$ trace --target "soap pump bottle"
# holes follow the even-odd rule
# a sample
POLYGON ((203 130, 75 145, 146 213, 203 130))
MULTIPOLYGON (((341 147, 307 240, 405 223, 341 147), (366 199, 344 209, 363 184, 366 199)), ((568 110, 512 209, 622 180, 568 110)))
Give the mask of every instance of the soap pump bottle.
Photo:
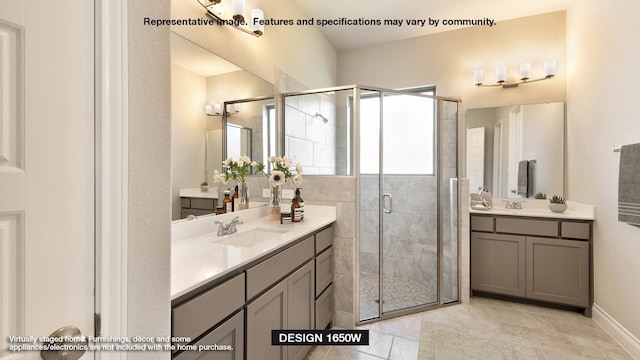
POLYGON ((298 203, 299 207, 298 210, 300 214, 299 217, 299 218, 301 222, 304 218, 304 200, 302 199, 300 189, 302 188, 296 188, 295 195, 295 199, 298 203))
POLYGON ((294 222, 300 222, 300 212, 299 210, 300 206, 295 197, 292 199, 291 210, 291 221, 294 222))
POLYGON ((232 204, 231 209, 232 207, 232 212, 235 212, 236 208, 237 203, 238 205, 239 195, 239 191, 238 193, 239 188, 237 184, 235 187, 235 191, 232 197, 232 204))
POLYGON ((228 213, 232 212, 232 201, 230 197, 230 190, 228 189, 223 192, 224 194, 223 205, 224 213, 228 213))
POLYGON ((492 196, 490 192, 484 187, 483 186, 480 190, 479 194, 482 202, 487 208, 491 209, 492 207, 492 196))

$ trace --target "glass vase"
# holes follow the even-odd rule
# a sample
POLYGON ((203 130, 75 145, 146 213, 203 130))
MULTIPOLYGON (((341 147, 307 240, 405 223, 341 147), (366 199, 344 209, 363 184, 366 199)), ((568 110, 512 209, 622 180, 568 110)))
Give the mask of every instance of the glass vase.
POLYGON ((269 205, 270 203, 270 220, 278 221, 280 220, 281 192, 281 185, 271 186, 271 191, 269 205))
POLYGON ((249 204, 248 187, 246 183, 247 182, 241 182, 239 185, 239 199, 238 210, 244 210, 249 208, 249 204))

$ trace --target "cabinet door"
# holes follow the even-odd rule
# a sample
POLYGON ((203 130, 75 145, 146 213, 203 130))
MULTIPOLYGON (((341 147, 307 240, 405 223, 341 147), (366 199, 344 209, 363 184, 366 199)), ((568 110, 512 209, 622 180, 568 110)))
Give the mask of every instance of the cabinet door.
POLYGON ((218 350, 186 351, 177 356, 176 360, 244 360, 244 311, 241 311, 230 319, 224 322, 195 344, 197 347, 210 345, 229 346, 234 350, 218 350))
POLYGON ((285 346, 271 346, 271 330, 287 329, 287 303, 288 283, 286 278, 249 304, 246 309, 247 313, 246 345, 246 354, 248 360, 286 360, 287 356, 285 346))
POLYGON ((525 237, 521 236, 472 232, 471 237, 471 286, 473 290, 523 297, 525 296, 525 237))
MULTIPOLYGON (((313 330, 315 327, 315 314, 314 310, 315 296, 315 278, 314 263, 312 259, 304 265, 304 266, 288 277, 288 286, 287 329, 296 330, 313 330)), ((288 360, 302 360, 312 346, 289 346, 287 350, 288 360)))
POLYGON ((527 274, 526 278, 527 297, 542 300, 577 306, 589 306, 589 242, 581 241, 527 237, 526 242, 527 250, 527 274))

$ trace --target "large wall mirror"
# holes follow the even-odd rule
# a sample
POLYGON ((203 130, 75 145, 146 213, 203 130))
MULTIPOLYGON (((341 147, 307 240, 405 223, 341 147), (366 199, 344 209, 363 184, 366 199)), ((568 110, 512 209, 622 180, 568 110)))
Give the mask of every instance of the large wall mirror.
POLYGON ((274 85, 231 63, 201 46, 175 33, 171 33, 172 92, 172 216, 174 220, 183 218, 185 214, 199 215, 214 212, 216 209, 195 209, 185 212, 180 198, 193 197, 203 197, 214 203, 218 196, 218 188, 212 184, 212 174, 215 169, 221 170, 224 158, 231 156, 248 155, 257 161, 263 161, 265 152, 273 141, 274 136, 271 121, 275 127, 273 105, 274 85), (205 181, 209 182, 210 188, 207 192, 200 191, 200 184, 205 181))
POLYGON ((564 194, 564 168, 565 104, 561 102, 553 103, 506 106, 500 107, 469 109, 466 114, 467 124, 467 176, 470 182, 470 192, 477 192, 479 187, 483 187, 492 192, 494 197, 509 198, 532 198, 538 193, 543 193, 548 196, 564 194), (526 168, 526 175, 521 171, 526 168), (522 190, 525 183, 526 191, 522 190))

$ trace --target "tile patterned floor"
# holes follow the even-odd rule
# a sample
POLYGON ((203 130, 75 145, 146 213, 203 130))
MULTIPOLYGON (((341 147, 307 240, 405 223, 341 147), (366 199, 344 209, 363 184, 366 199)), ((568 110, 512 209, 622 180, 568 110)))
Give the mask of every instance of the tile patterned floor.
MULTIPOLYGON (((488 332, 503 334, 507 337, 522 337, 527 339, 527 344, 535 349, 534 359, 549 360, 593 359, 634 359, 621 347, 593 320, 576 313, 530 305, 476 297, 471 299, 470 304, 461 304, 378 322, 357 327, 370 330, 370 346, 327 346, 314 348, 306 358, 310 360, 343 360, 418 359, 421 328, 423 322, 444 324, 465 329, 471 332, 488 332)), ((459 359, 469 359, 469 348, 461 349, 459 359)), ((479 351, 473 358, 480 359, 486 358, 479 351)), ((422 350, 423 358, 428 358, 422 350)))

